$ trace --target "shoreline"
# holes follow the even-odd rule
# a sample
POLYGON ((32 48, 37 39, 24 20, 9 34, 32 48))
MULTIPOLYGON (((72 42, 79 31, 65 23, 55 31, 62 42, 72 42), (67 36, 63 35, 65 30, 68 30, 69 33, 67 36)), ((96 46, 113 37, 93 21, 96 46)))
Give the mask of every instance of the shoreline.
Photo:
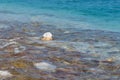
POLYGON ((118 24, 115 20, 115 24, 111 24, 112 22, 110 24, 109 20, 108 22, 101 19, 99 20, 95 19, 91 17, 91 19, 95 20, 94 21, 90 21, 89 18, 88 19, 89 21, 84 21, 84 19, 87 20, 87 18, 83 18, 83 20, 73 20, 78 17, 71 16, 73 15, 64 18, 63 16, 58 16, 51 14, 44 13, 34 14, 35 13, 31 14, 33 13, 29 14, 25 13, 21 13, 7 12, 6 10, 6 13, 2 12, 4 13, 0 13, 0 18, 1 16, 0 22, 6 23, 6 22, 10 23, 14 23, 14 25, 16 21, 17 25, 19 23, 26 23, 24 24, 28 23, 26 24, 37 23, 35 22, 45 25, 49 25, 54 26, 58 28, 73 28, 73 27, 77 29, 83 29, 94 30, 98 31, 96 30, 111 32, 116 32, 120 33, 118 24), (114 26, 117 28, 112 28, 114 26), (109 26, 107 29, 106 26, 109 26))

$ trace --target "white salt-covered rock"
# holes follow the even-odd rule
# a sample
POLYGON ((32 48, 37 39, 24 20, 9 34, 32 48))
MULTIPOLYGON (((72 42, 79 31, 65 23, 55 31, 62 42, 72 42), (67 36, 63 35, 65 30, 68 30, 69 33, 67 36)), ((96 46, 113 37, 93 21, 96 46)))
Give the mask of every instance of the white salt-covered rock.
POLYGON ((34 66, 39 69, 45 71, 50 71, 54 72, 56 70, 56 66, 46 62, 42 62, 38 63, 35 63, 34 66))
POLYGON ((4 71, 0 70, 0 79, 4 79, 10 77, 12 77, 12 74, 10 72, 6 71, 4 71))
POLYGON ((47 32, 43 34, 43 37, 52 37, 52 33, 51 32, 47 32))
POLYGON ((47 32, 43 34, 42 40, 45 40, 43 41, 47 40, 48 41, 54 39, 52 38, 53 36, 51 32, 47 32))

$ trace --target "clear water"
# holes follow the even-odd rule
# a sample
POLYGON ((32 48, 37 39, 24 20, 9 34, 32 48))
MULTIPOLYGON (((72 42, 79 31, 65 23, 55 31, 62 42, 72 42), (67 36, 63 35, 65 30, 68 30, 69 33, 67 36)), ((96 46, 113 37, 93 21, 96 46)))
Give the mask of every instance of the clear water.
POLYGON ((0 0, 0 21, 20 21, 25 22, 34 21, 38 21, 43 23, 48 24, 54 25, 61 28, 81 28, 96 29, 113 31, 120 32, 120 0, 0 0))

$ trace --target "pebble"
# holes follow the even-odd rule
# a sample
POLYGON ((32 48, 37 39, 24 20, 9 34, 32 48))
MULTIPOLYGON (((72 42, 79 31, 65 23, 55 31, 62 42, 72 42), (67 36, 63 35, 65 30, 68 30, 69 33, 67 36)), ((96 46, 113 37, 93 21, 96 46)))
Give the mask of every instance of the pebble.
POLYGON ((35 63, 34 66, 40 70, 46 71, 55 72, 55 71, 57 67, 56 66, 46 62, 42 62, 38 63, 35 63))

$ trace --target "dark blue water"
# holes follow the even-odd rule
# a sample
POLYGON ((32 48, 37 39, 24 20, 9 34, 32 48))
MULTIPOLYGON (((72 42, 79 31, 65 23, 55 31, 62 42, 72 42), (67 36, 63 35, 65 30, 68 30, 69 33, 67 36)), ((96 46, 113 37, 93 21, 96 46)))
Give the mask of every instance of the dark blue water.
POLYGON ((28 21, 39 21, 46 24, 50 24, 55 25, 58 27, 65 28, 65 27, 70 28, 68 27, 81 28, 99 29, 105 30, 116 31, 120 32, 120 0, 0 0, 0 17, 2 17, 1 20, 7 20, 12 21, 10 20, 28 21))

